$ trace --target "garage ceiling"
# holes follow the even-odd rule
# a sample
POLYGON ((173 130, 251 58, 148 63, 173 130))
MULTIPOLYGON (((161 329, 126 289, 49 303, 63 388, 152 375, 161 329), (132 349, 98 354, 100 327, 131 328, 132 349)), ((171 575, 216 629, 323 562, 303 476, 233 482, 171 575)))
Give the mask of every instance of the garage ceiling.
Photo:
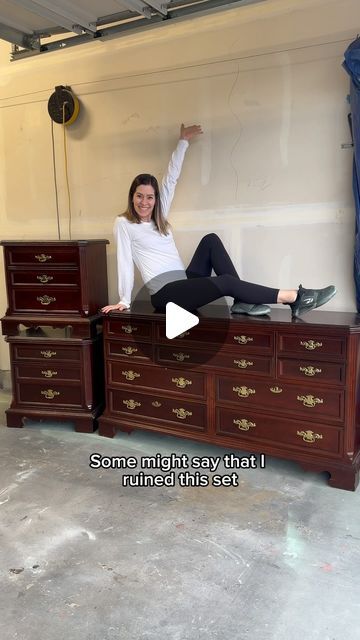
POLYGON ((91 0, 0 0, 0 38, 12 44, 11 60, 65 48, 91 41, 97 38, 102 39, 112 38, 161 25, 166 25, 170 21, 193 17, 198 13, 207 13, 239 5, 246 5, 267 0, 91 0))

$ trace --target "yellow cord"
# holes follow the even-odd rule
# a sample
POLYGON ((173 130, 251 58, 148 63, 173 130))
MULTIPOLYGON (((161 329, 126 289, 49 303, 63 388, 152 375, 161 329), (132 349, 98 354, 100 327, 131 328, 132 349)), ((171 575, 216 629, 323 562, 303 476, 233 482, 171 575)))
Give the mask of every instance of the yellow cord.
POLYGON ((68 218, 69 239, 71 239, 71 220, 72 216, 71 203, 71 197, 69 184, 68 169, 67 147, 66 134, 65 111, 65 105, 68 104, 65 100, 62 106, 63 118, 62 126, 63 124, 63 131, 64 153, 65 175, 68 199, 68 203, 69 219, 68 218))

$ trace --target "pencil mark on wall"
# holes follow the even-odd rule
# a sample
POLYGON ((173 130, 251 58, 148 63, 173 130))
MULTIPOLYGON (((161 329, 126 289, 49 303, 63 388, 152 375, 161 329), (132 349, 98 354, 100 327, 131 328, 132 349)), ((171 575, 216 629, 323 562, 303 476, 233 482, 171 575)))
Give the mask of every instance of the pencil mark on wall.
POLYGON ((129 116, 123 120, 121 124, 124 125, 128 124, 131 120, 138 119, 140 118, 140 116, 137 112, 133 113, 129 116))
POLYGON ((292 81, 291 66, 289 56, 286 52, 279 55, 282 62, 282 77, 283 81, 282 86, 282 116, 280 136, 280 152, 282 164, 285 168, 288 164, 289 139, 290 133, 291 114, 292 98, 292 81))
POLYGON ((238 125, 238 136, 236 137, 230 153, 230 162, 235 175, 235 201, 237 201, 239 184, 239 174, 234 161, 234 155, 241 138, 243 129, 242 123, 236 112, 231 105, 231 99, 238 81, 240 70, 240 66, 238 63, 236 76, 230 91, 228 99, 228 105, 230 110, 232 114, 236 120, 238 125))

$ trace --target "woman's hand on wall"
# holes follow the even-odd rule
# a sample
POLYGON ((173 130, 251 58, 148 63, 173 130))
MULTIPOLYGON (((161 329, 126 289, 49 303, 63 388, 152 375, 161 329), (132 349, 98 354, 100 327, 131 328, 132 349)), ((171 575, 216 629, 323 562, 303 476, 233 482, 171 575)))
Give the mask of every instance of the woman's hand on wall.
POLYGON ((180 135, 180 139, 183 139, 189 141, 198 135, 203 133, 201 125, 192 125, 185 127, 185 125, 181 123, 180 135))
POLYGON ((113 305, 108 305, 102 308, 101 310, 103 313, 107 313, 114 310, 120 311, 124 311, 128 309, 129 308, 125 305, 120 303, 113 305))

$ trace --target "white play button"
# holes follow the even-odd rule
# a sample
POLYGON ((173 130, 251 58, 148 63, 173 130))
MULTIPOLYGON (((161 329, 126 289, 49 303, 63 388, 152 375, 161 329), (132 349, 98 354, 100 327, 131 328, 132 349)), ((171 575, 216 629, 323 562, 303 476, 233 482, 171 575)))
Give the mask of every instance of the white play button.
POLYGON ((199 323, 199 318, 176 304, 171 302, 166 304, 166 337, 169 339, 173 339, 185 331, 195 326, 199 323))

